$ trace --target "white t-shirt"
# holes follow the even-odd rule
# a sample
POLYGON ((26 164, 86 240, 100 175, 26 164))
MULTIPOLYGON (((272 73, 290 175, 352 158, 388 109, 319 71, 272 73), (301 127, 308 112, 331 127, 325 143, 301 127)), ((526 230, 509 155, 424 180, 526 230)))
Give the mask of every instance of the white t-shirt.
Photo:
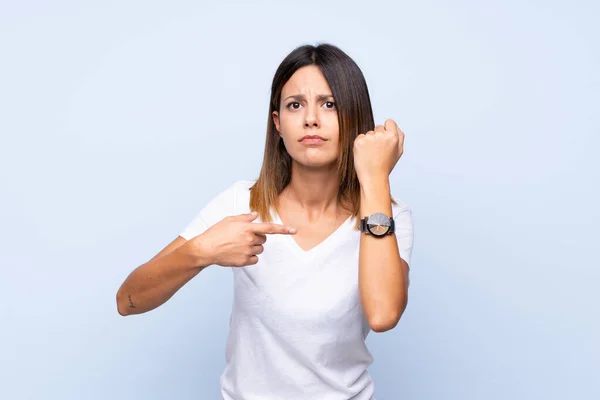
MULTIPOLYGON (((220 379, 222 397, 226 400, 340 400, 344 399, 374 400, 374 384, 366 368, 374 361, 364 342, 370 330, 361 307, 358 288, 358 259, 360 232, 354 229, 354 218, 349 218, 332 234, 314 248, 304 251, 290 235, 268 235, 257 264, 243 267, 232 267, 234 279, 234 297, 226 349, 226 366, 220 379)), ((211 200, 182 232, 181 236, 188 240, 200 234, 225 217, 249 212, 249 189, 256 181, 238 181, 211 200)), ((397 205, 392 204, 397 239, 401 257, 409 264, 413 242, 413 226, 411 212, 407 205, 396 199, 397 205)), ((282 223, 273 209, 274 222, 282 223)))

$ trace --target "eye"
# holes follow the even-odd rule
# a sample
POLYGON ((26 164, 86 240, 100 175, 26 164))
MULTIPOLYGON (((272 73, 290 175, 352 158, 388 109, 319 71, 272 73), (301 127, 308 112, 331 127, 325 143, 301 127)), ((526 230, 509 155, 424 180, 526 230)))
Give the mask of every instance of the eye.
POLYGON ((300 103, 298 102, 293 102, 289 103, 286 107, 289 109, 297 109, 300 107, 293 107, 291 106, 296 105, 300 106, 300 103))
POLYGON ((328 106, 325 108, 329 108, 331 109, 335 107, 335 102, 327 101, 329 102, 325 102, 326 105, 330 105, 332 106, 328 106))

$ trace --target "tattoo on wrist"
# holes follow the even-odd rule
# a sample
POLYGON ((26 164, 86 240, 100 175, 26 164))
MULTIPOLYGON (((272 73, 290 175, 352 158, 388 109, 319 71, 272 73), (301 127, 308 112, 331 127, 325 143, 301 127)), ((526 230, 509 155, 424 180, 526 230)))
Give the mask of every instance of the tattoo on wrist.
POLYGON ((135 304, 134 306, 133 302, 131 298, 131 295, 128 295, 129 300, 130 304, 129 307, 131 308, 135 308, 135 304))

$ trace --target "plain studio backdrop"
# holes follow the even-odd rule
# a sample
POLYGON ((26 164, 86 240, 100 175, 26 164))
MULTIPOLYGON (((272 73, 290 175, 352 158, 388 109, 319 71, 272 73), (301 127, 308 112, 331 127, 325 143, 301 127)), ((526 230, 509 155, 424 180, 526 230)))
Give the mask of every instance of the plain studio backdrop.
POLYGON ((174 239, 210 199, 236 180, 257 178, 262 160, 271 80, 280 61, 298 45, 330 42, 348 53, 361 67, 369 87, 377 124, 392 117, 406 134, 405 153, 391 175, 392 193, 413 208, 415 235, 408 308, 394 330, 379 334, 371 332, 367 340, 376 362, 370 367, 378 400, 600 399, 599 192, 600 98, 599 5, 592 1, 532 1, 306 2, 90 1, 22 2, 3 0, 0 9, 0 177, 1 181, 0 390, 1 399, 218 399, 233 290, 232 271, 218 266, 206 269, 158 309, 123 319, 116 311, 115 293, 126 276, 174 239))

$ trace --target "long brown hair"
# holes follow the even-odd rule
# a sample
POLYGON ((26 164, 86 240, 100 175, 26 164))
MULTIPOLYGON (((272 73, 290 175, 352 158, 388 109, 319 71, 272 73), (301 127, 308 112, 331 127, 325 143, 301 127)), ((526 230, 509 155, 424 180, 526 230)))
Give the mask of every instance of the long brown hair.
MULTIPOLYGON (((353 145, 357 135, 374 129, 374 119, 367 84, 359 67, 349 56, 336 46, 324 43, 316 46, 304 45, 296 48, 283 60, 277 69, 272 82, 264 157, 259 177, 250 190, 250 209, 258 212, 262 221, 272 222, 270 211, 271 206, 277 208, 279 195, 290 182, 292 161, 277 130, 272 117, 273 111, 280 110, 282 89, 285 84, 298 69, 311 65, 319 67, 330 87, 335 101, 338 115, 340 155, 337 164, 337 171, 339 180, 338 203, 356 218, 360 213, 360 185, 354 168, 353 145)), ((358 217, 354 227, 358 227, 358 217)), ((392 197, 391 201, 396 204, 392 197)))

